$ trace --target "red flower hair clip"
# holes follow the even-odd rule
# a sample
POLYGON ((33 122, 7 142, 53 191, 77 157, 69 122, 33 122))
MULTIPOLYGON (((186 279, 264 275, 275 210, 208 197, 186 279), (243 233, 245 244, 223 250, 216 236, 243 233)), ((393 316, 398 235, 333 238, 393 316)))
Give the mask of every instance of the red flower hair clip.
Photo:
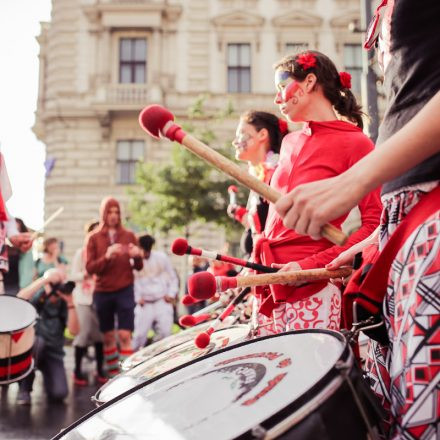
POLYGON ((343 88, 347 89, 351 89, 351 77, 350 73, 344 71, 339 73, 340 82, 342 87, 343 88))
POLYGON ((316 66, 317 62, 316 58, 314 54, 309 52, 308 52, 301 54, 297 57, 296 62, 301 66, 303 70, 307 70, 316 66))
POLYGON ((283 119, 278 119, 278 125, 280 132, 282 135, 286 134, 288 130, 288 126, 287 122, 283 119))

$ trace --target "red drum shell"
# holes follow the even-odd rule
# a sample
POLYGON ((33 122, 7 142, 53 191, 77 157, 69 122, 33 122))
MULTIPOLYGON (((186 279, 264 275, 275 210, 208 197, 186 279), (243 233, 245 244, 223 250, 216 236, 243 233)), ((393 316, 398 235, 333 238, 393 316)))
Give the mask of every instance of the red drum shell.
POLYGON ((36 310, 29 302, 12 296, 2 295, 0 297, 0 384, 7 384, 21 380, 31 372, 33 368, 32 349, 35 339, 35 333, 34 326, 37 316, 36 310))

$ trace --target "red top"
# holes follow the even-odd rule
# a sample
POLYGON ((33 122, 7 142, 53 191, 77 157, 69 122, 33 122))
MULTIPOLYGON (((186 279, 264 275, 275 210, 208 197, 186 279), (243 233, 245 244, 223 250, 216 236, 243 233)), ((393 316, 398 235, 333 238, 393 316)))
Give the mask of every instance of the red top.
MULTIPOLYGON (((293 132, 284 137, 278 166, 271 179, 271 186, 282 194, 288 193, 298 185, 339 175, 349 168, 372 150, 375 146, 360 128, 350 123, 336 120, 327 122, 307 122, 301 131, 293 132)), ((256 261, 268 265, 273 262, 284 263, 295 261, 304 269, 318 268, 323 267, 343 251, 369 236, 378 226, 381 212, 380 189, 377 189, 363 198, 359 204, 362 223, 360 229, 351 235, 344 246, 336 246, 325 239, 316 241, 307 236, 301 236, 293 230, 285 228, 280 217, 275 210, 273 204, 270 205, 265 230, 254 249, 256 261)), ((271 287, 273 298, 276 302, 289 301, 296 301, 316 293, 326 285, 326 281, 298 287, 276 285, 271 287)), ((335 226, 339 228, 349 213, 331 222, 335 226)))
POLYGON ((101 220, 99 228, 88 236, 86 240, 86 269, 89 274, 95 275, 95 291, 100 292, 113 292, 129 286, 134 283, 133 269, 140 270, 143 266, 143 261, 141 257, 131 259, 128 254, 127 246, 131 243, 138 246, 138 242, 133 232, 126 229, 119 223, 116 229, 116 233, 113 238, 113 242, 110 241, 109 229, 106 223, 107 214, 111 206, 117 206, 119 210, 119 203, 114 199, 108 198, 103 200, 101 207, 101 220), (105 256, 107 249, 112 243, 118 243, 126 246, 122 254, 106 259, 105 256))

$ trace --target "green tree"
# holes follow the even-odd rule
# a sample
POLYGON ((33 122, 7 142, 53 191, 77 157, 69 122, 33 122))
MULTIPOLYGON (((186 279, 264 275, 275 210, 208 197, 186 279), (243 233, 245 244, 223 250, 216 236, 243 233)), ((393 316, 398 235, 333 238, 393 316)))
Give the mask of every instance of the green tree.
MULTIPOLYGON (((130 210, 132 214, 132 221, 141 227, 149 230, 162 232, 166 234, 171 231, 184 232, 187 237, 193 234, 191 228, 195 228, 202 223, 212 222, 225 229, 228 236, 236 239, 243 227, 228 217, 226 211, 228 200, 227 188, 234 181, 178 144, 174 144, 172 151, 170 162, 166 164, 140 163, 137 168, 136 179, 139 188, 131 192, 130 203, 130 210)), ((212 117, 207 116, 203 106, 206 97, 202 96, 188 110, 188 123, 183 124, 183 128, 207 144, 213 144, 216 139, 214 132, 206 127, 215 125, 221 119, 231 115, 234 109, 230 106, 218 114, 212 117)), ((229 156, 232 151, 230 147, 216 148, 222 154, 229 156)))

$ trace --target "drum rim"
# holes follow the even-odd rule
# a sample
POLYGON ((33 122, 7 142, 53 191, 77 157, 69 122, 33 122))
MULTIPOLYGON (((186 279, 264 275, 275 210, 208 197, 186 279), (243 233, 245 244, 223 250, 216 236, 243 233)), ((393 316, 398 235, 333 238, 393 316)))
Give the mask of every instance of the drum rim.
MULTIPOLYGON (((124 363, 128 361, 131 357, 135 357, 136 353, 134 353, 128 358, 124 361, 122 362, 121 367, 122 372, 126 372, 131 370, 131 369, 136 367, 147 361, 153 357, 157 355, 159 355, 166 352, 167 351, 177 347, 191 340, 191 338, 186 341, 179 343, 176 345, 169 348, 167 348, 163 351, 155 354, 151 357, 142 361, 131 367, 125 367, 124 369, 124 363)), ((203 323, 183 330, 183 331, 190 330, 197 330, 197 327, 202 327, 203 323)), ((244 325, 242 326, 247 326, 247 324, 235 324, 227 328, 239 326, 244 325)), ((174 334, 176 335, 170 335, 169 337, 175 336, 180 334, 178 333, 174 334)), ((168 337, 157 342, 158 343, 168 338, 168 337)), ((210 326, 206 326, 207 329, 210 326)), ((221 330, 225 328, 222 328, 218 330, 221 330)), ((146 348, 148 347, 143 347, 146 348)))
MULTIPOLYGON (((60 440, 65 435, 96 414, 110 406, 150 384, 160 379, 181 369, 208 358, 252 343, 255 341, 267 340, 291 334, 301 334, 305 333, 320 334, 329 334, 342 342, 344 346, 338 360, 343 360, 349 358, 351 353, 349 345, 343 334, 334 330, 324 329, 308 329, 306 330, 298 330, 285 332, 273 335, 269 335, 241 342, 212 352, 172 369, 133 387, 101 405, 93 409, 52 438, 51 440, 60 440)), ((259 425, 264 426, 265 423, 275 418, 278 420, 272 425, 275 426, 279 423, 278 419, 280 414, 297 401, 314 389, 316 395, 317 384, 321 384, 321 390, 323 384, 330 383, 335 377, 340 375, 334 364, 331 369, 315 384, 292 402, 282 409, 268 418, 261 421, 259 425)), ((237 435, 244 438, 252 431, 247 431, 237 435)), ((272 429, 271 425, 268 429, 272 429)))
MULTIPOLYGON (((106 383, 101 386, 91 398, 93 402, 101 407, 105 402, 99 399, 100 392, 104 390, 118 379, 119 375, 109 380, 107 383, 106 383)), ((249 328, 249 335, 251 331, 249 324, 235 324, 228 327, 222 328, 215 330, 213 334, 224 331, 230 329, 238 328, 242 328, 246 327, 249 328)), ((159 356, 166 353, 171 350, 176 349, 181 346, 191 341, 192 340, 188 340, 161 352, 156 355, 159 356)), ((151 360, 156 356, 154 356, 138 364, 132 368, 136 368, 146 362, 151 360)), ((208 354, 199 357, 194 360, 202 359, 206 356, 212 353, 206 353, 208 354)), ((123 371, 119 374, 124 374, 131 370, 130 368, 129 370, 123 371)), ((185 366, 194 361, 190 361, 180 366, 185 366)), ((213 351, 217 354, 220 350, 220 349, 213 351)), ((141 384, 134 385, 136 386, 144 384, 146 382, 142 382, 141 384)), ((237 346, 238 344, 233 344, 233 346, 237 346)), ((171 369, 167 372, 172 371, 171 369)), ((245 340, 241 342, 246 342, 245 340)))
POLYGON ((0 298, 4 297, 8 297, 13 298, 16 300, 18 300, 22 301, 27 304, 32 308, 34 312, 34 316, 32 320, 27 324, 22 327, 16 329, 6 330, 1 330, 0 328, 0 334, 9 334, 17 332, 28 328, 33 325, 36 321, 38 316, 36 308, 28 301, 22 298, 17 297, 9 295, 0 295, 0 298))

